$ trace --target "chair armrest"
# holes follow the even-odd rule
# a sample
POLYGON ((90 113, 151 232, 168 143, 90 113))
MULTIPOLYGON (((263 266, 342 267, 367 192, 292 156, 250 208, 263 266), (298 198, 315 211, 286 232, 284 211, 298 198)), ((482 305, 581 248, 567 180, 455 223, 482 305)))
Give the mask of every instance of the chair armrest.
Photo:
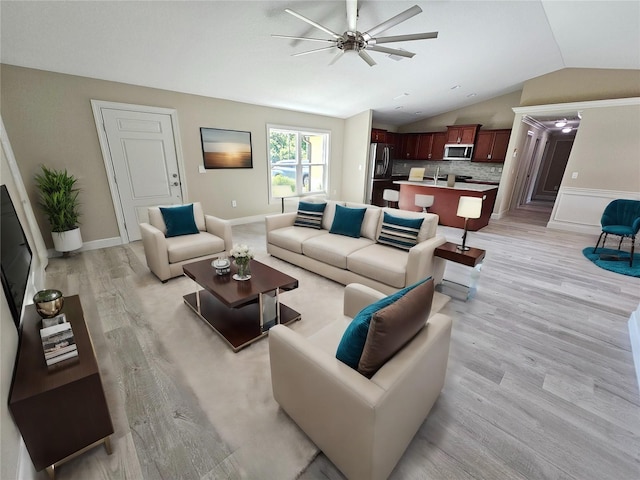
POLYGON ((445 264, 445 260, 434 256, 435 249, 446 242, 446 238, 442 235, 437 235, 433 237, 417 244, 409 250, 409 256, 407 264, 406 285, 410 285, 428 276, 432 276, 435 284, 441 283, 444 272, 445 264))
POLYGON ((205 223, 207 232, 217 236, 224 240, 225 250, 228 253, 233 247, 231 222, 211 215, 205 215, 205 223))
POLYGON ((297 212, 288 212, 280 214, 269 215, 265 217, 265 224, 267 233, 273 230, 293 225, 297 216, 297 212))
POLYGON ((339 468, 344 468, 338 457, 343 456, 363 461, 372 448, 373 438, 371 432, 376 420, 376 404, 384 397, 385 391, 296 332, 281 324, 269 329, 269 348, 273 396, 277 402, 321 450, 325 451, 339 468))
POLYGON ((387 295, 365 285, 353 283, 346 286, 344 291, 343 314, 353 319, 361 309, 385 297, 387 295))
POLYGON ((141 223, 139 226, 141 234, 146 261, 149 268, 159 279, 163 281, 171 278, 169 264, 167 244, 165 236, 162 231, 148 223, 141 223))

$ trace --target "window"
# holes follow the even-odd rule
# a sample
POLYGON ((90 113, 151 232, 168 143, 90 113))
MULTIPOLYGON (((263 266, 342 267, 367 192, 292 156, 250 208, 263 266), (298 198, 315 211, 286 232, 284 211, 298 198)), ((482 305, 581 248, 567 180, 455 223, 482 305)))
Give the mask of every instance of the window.
POLYGON ((270 198, 276 198, 326 192, 327 172, 329 149, 330 133, 321 131, 296 129, 287 127, 268 126, 270 189, 270 198))

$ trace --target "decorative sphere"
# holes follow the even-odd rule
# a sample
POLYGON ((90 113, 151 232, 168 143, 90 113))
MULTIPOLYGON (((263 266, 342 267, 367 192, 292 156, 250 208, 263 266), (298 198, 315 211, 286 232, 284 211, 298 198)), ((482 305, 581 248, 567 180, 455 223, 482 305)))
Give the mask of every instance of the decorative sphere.
POLYGON ((50 318, 56 316, 62 308, 64 303, 64 298, 61 291, 53 289, 46 289, 38 292, 34 295, 33 300, 39 315, 43 318, 50 318))

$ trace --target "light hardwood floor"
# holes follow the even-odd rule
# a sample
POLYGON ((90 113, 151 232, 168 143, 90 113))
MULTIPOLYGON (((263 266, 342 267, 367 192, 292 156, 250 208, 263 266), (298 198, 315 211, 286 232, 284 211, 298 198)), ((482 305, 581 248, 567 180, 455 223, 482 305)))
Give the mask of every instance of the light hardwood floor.
MULTIPOLYGON (((627 328, 629 315, 640 303, 640 280, 601 270, 582 257, 581 248, 595 244, 596 237, 545 229, 550 210, 535 205, 519 210, 477 232, 470 232, 466 243, 487 250, 477 296, 468 302, 453 298, 446 310, 455 319, 446 385, 435 406, 391 476, 395 479, 522 479, 631 480, 640 478, 640 401, 627 328)), ((212 424, 204 419, 192 392, 179 382, 183 372, 166 363, 151 321, 127 292, 156 279, 147 272, 139 243, 84 253, 65 259, 53 259, 47 271, 47 286, 80 293, 87 318, 97 319, 91 327, 99 354, 110 350, 110 354, 99 359, 117 432, 113 459, 100 452, 91 454, 90 461, 74 460, 59 470, 60 479, 115 478, 251 478, 238 473, 238 466, 225 460, 230 452, 212 424), (178 444, 170 458, 158 458, 166 443, 178 444), (176 430, 176 418, 180 418, 182 427, 176 430), (169 406, 179 404, 179 411, 169 406)), ((306 480, 344 478, 321 453, 298 478, 306 480)), ((234 240, 264 246, 263 224, 234 226, 234 240)), ((450 241, 460 242, 460 229, 439 227, 450 241)), ((301 285, 300 294, 314 296, 301 285)))

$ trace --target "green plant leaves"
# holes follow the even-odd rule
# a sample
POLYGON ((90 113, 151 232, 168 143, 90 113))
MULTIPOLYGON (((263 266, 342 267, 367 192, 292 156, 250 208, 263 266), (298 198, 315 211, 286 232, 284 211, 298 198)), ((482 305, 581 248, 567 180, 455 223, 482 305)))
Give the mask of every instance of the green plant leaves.
POLYGON ((79 190, 75 186, 77 182, 76 178, 65 170, 56 170, 41 166, 42 172, 35 175, 36 186, 40 192, 40 204, 49 221, 53 232, 63 232, 77 228, 79 223, 78 219, 80 215, 78 198, 79 190))

